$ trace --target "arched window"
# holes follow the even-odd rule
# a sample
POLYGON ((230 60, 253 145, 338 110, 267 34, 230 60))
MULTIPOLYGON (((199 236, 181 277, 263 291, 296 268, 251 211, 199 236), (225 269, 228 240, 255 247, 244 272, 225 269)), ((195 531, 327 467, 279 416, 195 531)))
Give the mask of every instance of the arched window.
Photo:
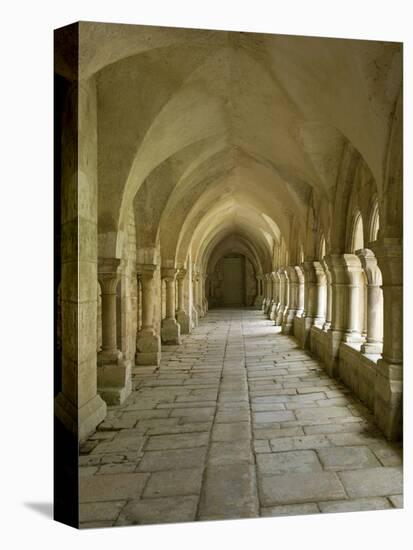
POLYGON ((364 249, 364 244, 363 223, 361 213, 357 212, 354 219, 352 236, 351 245, 351 252, 354 253, 358 250, 364 249))

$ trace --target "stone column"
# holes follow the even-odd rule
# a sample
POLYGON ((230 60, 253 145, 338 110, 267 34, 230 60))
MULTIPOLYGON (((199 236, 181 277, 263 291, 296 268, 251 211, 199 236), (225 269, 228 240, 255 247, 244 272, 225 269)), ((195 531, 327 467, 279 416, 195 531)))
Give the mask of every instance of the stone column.
POLYGON ((381 287, 382 281, 381 273, 378 267, 376 257, 372 251, 368 249, 363 249, 356 252, 360 260, 367 279, 367 332, 366 341, 361 348, 362 352, 368 354, 381 354, 383 346, 383 292, 381 287))
POLYGON ((204 315, 207 313, 208 309, 208 302, 206 294, 206 289, 207 285, 208 275, 207 273, 204 273, 201 280, 202 281, 201 292, 202 299, 202 303, 204 314, 204 315))
POLYGON ((284 320, 284 316, 288 308, 288 300, 289 288, 287 274, 284 268, 278 271, 280 281, 280 285, 279 304, 276 316, 275 325, 282 326, 284 320))
POLYGON ((199 322, 199 312, 197 306, 197 274, 193 269, 192 274, 192 319, 195 327, 196 326, 197 326, 199 322))
POLYGON ((180 333, 180 326, 175 317, 175 279, 177 274, 177 270, 173 268, 162 268, 161 275, 166 284, 166 316, 162 323, 161 336, 163 344, 181 344, 180 333))
POLYGON ((269 315, 269 319, 275 322, 278 309, 279 305, 280 287, 280 282, 278 272, 273 272, 269 275, 271 275, 271 279, 272 297, 270 307, 269 315))
POLYGON ((302 317, 304 313, 304 307, 305 285, 305 280, 303 271, 300 266, 295 266, 295 270, 297 274, 297 279, 298 279, 296 292, 297 308, 296 317, 302 317))
POLYGON ((106 404, 97 393, 97 216, 97 118, 95 81, 91 78, 86 82, 80 80, 72 83, 62 105, 62 134, 60 138, 61 161, 60 166, 61 174, 57 183, 61 201, 61 285, 60 289, 62 328, 62 379, 60 393, 55 397, 54 411, 61 424, 80 440, 86 438, 106 416, 106 404))
POLYGON ((180 330, 181 334, 190 334, 190 320, 185 310, 184 301, 184 283, 187 271, 184 269, 179 269, 177 275, 178 304, 178 308, 176 316, 178 322, 180 326, 180 330))
POLYGON ((332 309, 332 288, 331 283, 332 285, 331 275, 326 262, 324 258, 321 263, 325 273, 326 279, 326 316, 323 328, 324 331, 328 331, 331 327, 332 309))
POLYGON ((288 307, 285 315, 283 321, 282 329, 282 333, 287 334, 291 334, 293 331, 293 320, 296 315, 297 311, 297 304, 298 278, 296 270, 294 266, 289 266, 287 269, 289 283, 288 288, 288 307))
POLYGON ((132 391, 131 366, 130 362, 123 361, 122 353, 117 347, 116 289, 120 278, 119 268, 120 260, 116 258, 99 258, 98 269, 98 279, 101 287, 102 319, 102 343, 101 350, 98 354, 97 385, 99 393, 108 405, 117 405, 122 404, 132 391))
POLYGON ((262 275, 256 275, 257 285, 257 292, 256 297, 254 301, 254 306, 258 309, 262 309, 263 303, 262 279, 262 275))
POLYGON ((154 285, 154 273, 157 266, 153 264, 137 264, 137 273, 141 283, 142 291, 142 329, 137 333, 136 352, 136 364, 141 365, 159 365, 161 353, 160 338, 156 333, 154 326, 154 298, 155 294, 154 285))
POLYGON ((338 372, 338 364, 339 346, 342 341, 358 344, 362 344, 358 311, 359 289, 362 279, 362 270, 360 261, 358 257, 352 254, 332 254, 324 258, 331 275, 332 285, 332 304, 331 327, 328 331, 329 339, 329 362, 326 366, 328 373, 332 376, 337 376, 338 372))
POLYGON ((402 244, 398 238, 392 238, 388 237, 370 245, 376 256, 378 264, 382 274, 382 283, 384 307, 384 325, 382 358, 377 362, 375 388, 375 417, 378 424, 388 438, 394 440, 402 436, 403 376, 403 263, 402 259, 403 249, 402 244))

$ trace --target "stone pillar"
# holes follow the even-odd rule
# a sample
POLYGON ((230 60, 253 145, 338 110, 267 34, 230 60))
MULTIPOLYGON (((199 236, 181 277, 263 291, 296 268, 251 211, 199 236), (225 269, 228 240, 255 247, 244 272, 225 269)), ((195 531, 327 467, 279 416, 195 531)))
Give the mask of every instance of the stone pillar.
POLYGON ((285 268, 278 270, 278 274, 280 282, 279 301, 279 305, 277 310, 275 324, 279 326, 282 326, 284 320, 284 316, 288 308, 288 301, 289 287, 287 274, 285 268))
POLYGON ((184 269, 179 269, 177 275, 178 306, 176 315, 177 321, 180 326, 180 330, 181 334, 190 334, 190 320, 185 310, 184 301, 184 283, 187 271, 184 269))
POLYGON ((177 274, 177 270, 173 268, 162 268, 161 275, 166 284, 166 316, 162 323, 161 336, 163 344, 181 344, 180 333, 180 326, 175 317, 175 279, 177 274))
POLYGON ((298 284, 298 277, 295 266, 289 266, 287 269, 289 285, 288 283, 288 307, 285 314, 283 321, 282 329, 282 333, 287 334, 291 334, 293 331, 293 321, 295 316, 297 312, 298 284))
POLYGON ((332 285, 332 304, 331 327, 328 331, 329 339, 329 362, 326 366, 328 373, 332 376, 337 376, 338 372, 338 364, 339 346, 342 341, 346 341, 350 343, 362 343, 358 311, 359 289, 362 279, 362 270, 360 261, 358 257, 352 254, 332 254, 324 258, 331 275, 332 285))
POLYGON ((262 281, 263 276, 261 275, 256 275, 257 285, 257 292, 256 297, 254 301, 254 306, 258 309, 262 309, 263 304, 263 300, 262 281))
POLYGON ((373 252, 368 249, 362 249, 356 253, 360 260, 367 279, 367 330, 366 341, 361 348, 362 352, 368 354, 381 354, 383 346, 383 292, 381 287, 382 283, 381 271, 378 267, 376 258, 373 252))
POLYGON ((271 288, 272 296, 269 313, 269 319, 275 322, 276 320, 277 311, 279 306, 280 282, 278 272, 273 272, 270 274, 271 280, 271 288))
POLYGON ((98 279, 101 287, 102 319, 102 343, 101 350, 98 354, 97 385, 99 393, 108 405, 117 405, 122 404, 132 391, 131 363, 123 360, 122 353, 117 347, 116 289, 120 278, 119 268, 120 260, 116 258, 99 258, 98 271, 98 279))
POLYGON ((197 326, 199 322, 199 314, 197 306, 197 274, 193 269, 192 272, 192 318, 194 326, 197 326))
POLYGON ((272 300, 272 282, 271 273, 268 273, 264 275, 265 279, 266 293, 266 301, 265 305, 264 312, 268 317, 269 315, 271 310, 272 300))
POLYGON ((201 280, 202 281, 201 292, 202 299, 202 303, 204 314, 204 315, 207 313, 208 309, 208 302, 206 294, 208 275, 207 273, 204 273, 201 280))
POLYGON ((384 307, 384 325, 382 358, 378 361, 376 369, 375 394, 375 417, 378 424, 388 438, 392 440, 400 438, 402 434, 403 376, 403 279, 402 244, 398 238, 383 238, 381 242, 374 243, 370 245, 376 256, 378 264, 382 274, 382 283, 384 307))
POLYGON ((60 289, 62 329, 62 376, 61 389, 54 402, 54 413, 63 426, 82 440, 87 437, 106 416, 106 404, 97 393, 97 182, 97 142, 96 91, 94 78, 86 82, 80 81, 74 82, 65 99, 62 115, 61 156, 61 174, 59 179, 61 204, 61 285, 60 289))
POLYGON ((321 263, 325 273, 326 279, 326 316, 323 328, 324 331, 328 331, 331 327, 332 309, 332 284, 331 275, 326 262, 324 258, 321 263))
POLYGON ((301 318, 304 313, 304 307, 305 285, 305 280, 303 271, 300 266, 295 266, 295 270, 297 274, 297 279, 298 279, 296 292, 297 308, 296 316, 301 318))
POLYGON ((154 298, 155 294, 154 283, 154 273, 157 266, 153 264, 137 264, 137 273, 140 280, 142 291, 142 329, 137 333, 136 352, 136 364, 141 365, 159 365, 161 353, 160 338, 156 333, 154 326, 154 298))

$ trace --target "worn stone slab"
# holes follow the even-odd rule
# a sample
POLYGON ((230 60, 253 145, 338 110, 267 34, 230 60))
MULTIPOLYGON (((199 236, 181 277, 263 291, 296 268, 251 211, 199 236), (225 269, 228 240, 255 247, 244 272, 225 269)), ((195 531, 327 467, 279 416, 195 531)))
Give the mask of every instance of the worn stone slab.
POLYGON ((141 435, 136 435, 135 433, 132 435, 124 435, 120 432, 113 440, 108 441, 104 440, 99 443, 92 452, 92 454, 112 453, 115 452, 119 453, 133 451, 140 451, 142 448, 146 440, 146 438, 141 435))
POLYGON ((209 465, 220 465, 244 463, 253 463, 253 457, 251 447, 251 442, 249 441, 237 441, 215 442, 211 442, 210 450, 207 459, 209 465))
POLYGON ((403 477, 401 468, 397 467, 380 467, 376 468, 368 468, 360 470, 356 470, 339 472, 339 476, 350 498, 381 496, 391 495, 401 493, 403 489, 403 477))
POLYGON ((321 448, 316 451, 325 470, 338 471, 348 469, 368 468, 373 467, 380 466, 380 463, 369 448, 364 446, 343 446, 339 447, 321 448))
POLYGON ((220 409, 217 413, 215 419, 215 423, 241 422, 248 422, 250 419, 250 412, 248 408, 242 409, 230 408, 228 409, 220 409))
POLYGON ((211 437, 213 441, 232 441, 251 440, 251 427, 249 422, 235 422, 231 423, 227 423, 215 424, 213 428, 211 437))
POLYGON ((126 500, 117 500, 119 501, 99 502, 80 503, 79 508, 79 523, 91 522, 108 521, 114 522, 118 517, 120 512, 127 502, 126 500))
POLYGON ((255 469, 252 465, 242 464, 234 464, 230 465, 215 465, 207 467, 204 486, 199 509, 199 519, 204 519, 245 518, 258 516, 258 505, 255 475, 255 469))
POLYGON ((259 424, 263 423, 282 422, 291 420, 295 420, 294 412, 290 411, 282 410, 281 411, 253 412, 252 416, 255 423, 259 424))
POLYGON ((305 503, 303 504, 294 504, 282 505, 270 507, 262 507, 260 513, 261 517, 293 516, 299 515, 314 514, 318 514, 320 511, 316 503, 305 503))
POLYGON ((296 419, 304 422, 308 420, 312 421, 319 420, 323 420, 327 419, 340 417, 349 416, 349 411, 347 407, 316 407, 312 408, 306 408, 300 409, 295 411, 296 419))
POLYGON ((200 493, 203 470, 203 466, 196 468, 188 468, 176 470, 157 471, 152 473, 143 493, 143 498, 189 495, 195 495, 200 493))
POLYGON ((120 474, 96 475, 89 477, 82 477, 79 481, 79 502, 108 501, 139 498, 150 474, 145 473, 124 473, 120 474))
POLYGON ((324 500, 341 500, 346 498, 346 494, 340 480, 334 472, 310 472, 308 473, 298 473, 283 475, 274 475, 260 476, 259 480, 260 488, 261 502, 263 506, 267 506, 290 503, 313 502, 324 500))
POLYGON ((195 496, 179 496, 175 497, 153 498, 137 500, 133 500, 126 505, 120 514, 118 519, 116 525, 160 524, 164 523, 189 522, 195 520, 199 497, 195 496))
POLYGON ((331 446, 331 444, 327 438, 323 435, 315 435, 307 436, 303 436, 275 438, 270 440, 270 444, 272 451, 276 452, 283 451, 297 450, 312 449, 317 449, 331 446))
POLYGON ((207 447, 199 447, 197 448, 180 449, 174 450, 150 451, 145 452, 143 457, 140 462, 138 467, 138 471, 145 472, 152 472, 166 470, 177 470, 199 466, 204 464, 207 451, 207 447))
POLYGON ((145 451, 176 449, 183 448, 201 447, 207 445, 209 437, 209 433, 197 432, 196 433, 150 436, 145 446, 145 451))
POLYGON ((383 497, 378 497, 374 498, 366 498, 351 500, 323 502, 319 502, 318 504, 322 513, 354 512, 360 511, 377 510, 389 509, 392 507, 387 499, 383 497))
POLYGON ((316 454, 313 450, 304 450, 300 451, 291 451, 265 454, 261 454, 256 457, 259 475, 278 474, 276 475, 287 474, 297 472, 319 472, 323 470, 316 454))

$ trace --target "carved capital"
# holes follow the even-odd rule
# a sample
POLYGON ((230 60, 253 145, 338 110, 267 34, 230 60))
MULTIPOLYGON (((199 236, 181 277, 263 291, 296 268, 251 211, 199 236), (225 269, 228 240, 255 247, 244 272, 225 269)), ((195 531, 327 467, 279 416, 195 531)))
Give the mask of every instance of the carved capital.
POLYGON ((117 284, 121 275, 119 267, 120 265, 120 259, 116 258, 98 258, 98 280, 100 284, 101 288, 102 294, 112 294, 116 293, 117 284))
POLYGON ((174 281, 177 275, 178 271, 178 269, 174 268, 161 268, 161 276, 163 280, 164 278, 167 282, 174 281))
POLYGON ((144 264, 140 263, 136 265, 137 277, 142 280, 148 280, 152 279, 157 268, 157 264, 144 264))

